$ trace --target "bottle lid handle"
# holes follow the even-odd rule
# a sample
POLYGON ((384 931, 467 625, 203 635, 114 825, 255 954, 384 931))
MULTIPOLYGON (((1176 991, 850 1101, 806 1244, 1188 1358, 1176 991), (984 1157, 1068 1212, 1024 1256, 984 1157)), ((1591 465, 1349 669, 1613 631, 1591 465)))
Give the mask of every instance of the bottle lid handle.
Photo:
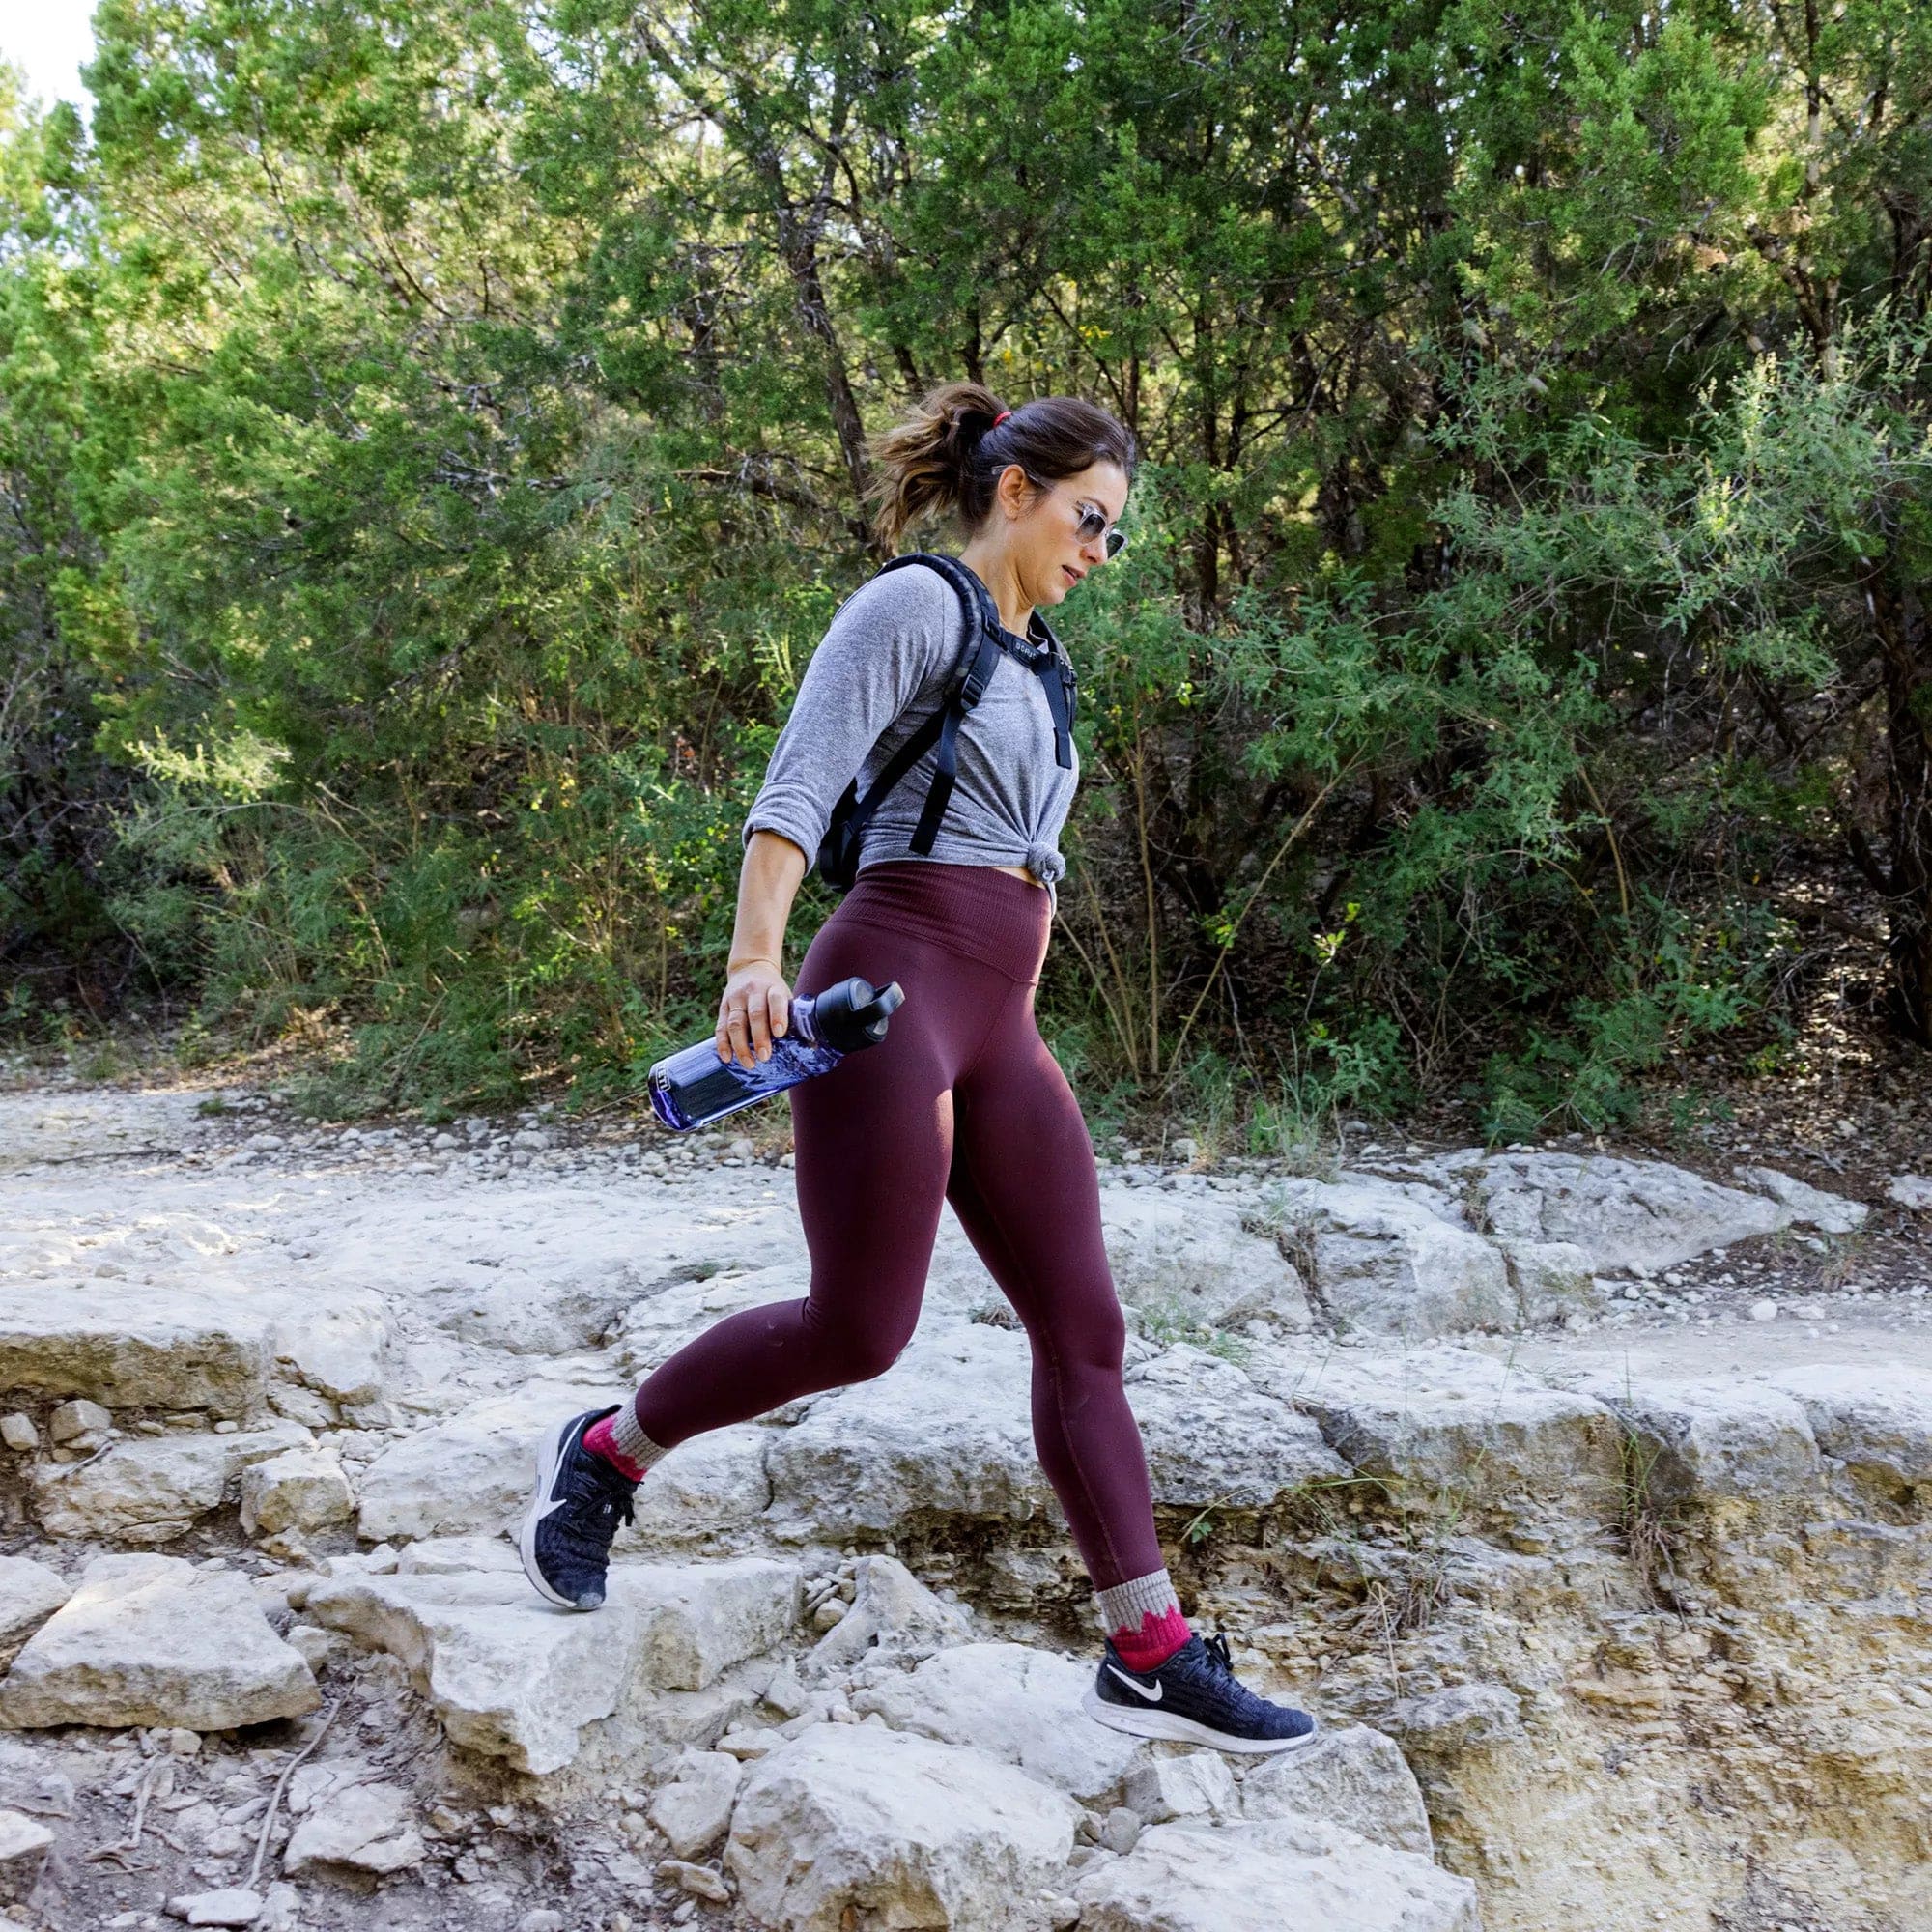
POLYGON ((867 1037, 874 1043, 882 1042, 886 1037, 889 1017, 903 1004, 905 995, 899 982, 894 981, 875 993, 873 997, 861 1010, 860 1016, 866 1020, 864 1028, 867 1037))

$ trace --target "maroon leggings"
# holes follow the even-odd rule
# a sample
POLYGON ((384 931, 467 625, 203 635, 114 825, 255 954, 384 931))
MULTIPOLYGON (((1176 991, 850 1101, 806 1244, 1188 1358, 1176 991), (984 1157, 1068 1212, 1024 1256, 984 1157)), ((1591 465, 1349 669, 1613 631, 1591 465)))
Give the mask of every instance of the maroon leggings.
POLYGON ((1068 1083, 1036 1029, 1033 999, 1050 930, 1046 890, 993 867, 903 859, 868 867, 810 944, 793 987, 802 996, 857 974, 878 983, 897 979, 906 994, 884 1041, 792 1090, 798 1200, 812 1264, 810 1294, 727 1316, 657 1367, 634 1397, 638 1423, 652 1441, 668 1449, 696 1434, 764 1413, 798 1396, 878 1377, 895 1361, 916 1328, 942 1204, 946 1199, 1019 1318, 1032 1344, 1032 1422, 1037 1453, 1096 1590, 1163 1570, 1141 1435, 1122 1385, 1125 1325, 1104 1250, 1092 1141, 1068 1083))

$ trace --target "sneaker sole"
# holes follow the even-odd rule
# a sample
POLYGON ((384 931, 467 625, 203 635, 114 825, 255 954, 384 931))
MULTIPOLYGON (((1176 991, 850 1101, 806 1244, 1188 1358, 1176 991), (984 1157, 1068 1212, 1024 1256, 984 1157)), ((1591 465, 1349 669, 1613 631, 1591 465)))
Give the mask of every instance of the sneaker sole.
POLYGON ((1137 1737, 1181 1741, 1245 1754, 1278 1754, 1308 1747, 1323 1735, 1319 1721, 1306 1733, 1288 1739, 1245 1739, 1233 1736, 1174 1713, 1114 1705, 1089 1688, 1082 1706, 1091 1717, 1110 1728, 1137 1737))
POLYGON ((558 1593, 543 1577, 535 1556, 535 1535, 540 1522, 555 1505, 552 1493, 558 1465, 562 1458, 564 1437, 578 1419, 574 1415, 559 1422, 537 1443, 534 1453, 534 1482, 518 1539, 521 1561, 526 1577, 538 1593, 554 1606, 579 1612, 583 1606, 558 1593))

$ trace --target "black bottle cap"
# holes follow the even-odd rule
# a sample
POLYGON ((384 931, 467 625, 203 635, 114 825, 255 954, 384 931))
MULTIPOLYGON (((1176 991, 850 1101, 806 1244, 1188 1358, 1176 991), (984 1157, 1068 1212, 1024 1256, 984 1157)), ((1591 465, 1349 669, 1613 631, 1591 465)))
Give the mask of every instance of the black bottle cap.
POLYGON ((868 1003, 855 1011, 853 1017, 863 1025, 864 1030, 871 1043, 881 1043, 886 1037, 889 1017, 904 1002, 904 993, 898 982, 895 981, 880 989, 868 1003))
POLYGON ((843 1053, 881 1043, 886 1037, 889 1016, 904 1000, 903 990, 895 981, 879 990, 862 977, 854 976, 828 988, 818 995, 811 1014, 812 1033, 818 1040, 843 1053))

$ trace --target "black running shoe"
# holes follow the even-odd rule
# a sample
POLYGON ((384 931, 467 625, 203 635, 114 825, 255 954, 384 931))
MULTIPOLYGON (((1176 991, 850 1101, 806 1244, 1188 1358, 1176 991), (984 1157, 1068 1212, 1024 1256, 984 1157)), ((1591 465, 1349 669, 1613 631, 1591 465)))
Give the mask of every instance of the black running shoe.
POLYGON ((1109 1637, 1094 1687, 1086 1694, 1083 1707, 1099 1722, 1135 1736, 1179 1740, 1243 1753, 1276 1753, 1306 1746, 1319 1734, 1317 1720, 1302 1711, 1270 1702, 1242 1686, 1234 1676, 1226 1635, 1204 1638, 1197 1633, 1166 1662, 1150 1672, 1127 1668, 1109 1637))
POLYGON ((598 1608, 605 1600, 609 1554, 619 1521, 633 1522, 636 1485, 606 1459, 582 1448, 582 1435, 592 1425, 616 1411, 614 1406, 582 1413, 561 1423, 539 1441, 535 1453, 535 1479, 519 1539, 523 1566, 532 1584, 548 1601, 562 1607, 583 1610, 598 1608))

